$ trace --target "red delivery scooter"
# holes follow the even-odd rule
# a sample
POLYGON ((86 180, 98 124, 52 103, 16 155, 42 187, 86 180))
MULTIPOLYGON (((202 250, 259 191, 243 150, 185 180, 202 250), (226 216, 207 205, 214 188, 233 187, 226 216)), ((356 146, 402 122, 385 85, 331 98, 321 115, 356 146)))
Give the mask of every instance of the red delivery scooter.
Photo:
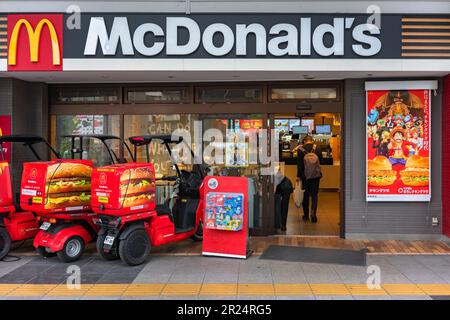
POLYGON ((152 247, 182 240, 190 237, 194 240, 201 241, 203 237, 202 208, 203 204, 200 195, 200 188, 205 175, 203 168, 199 165, 194 165, 192 171, 180 170, 179 165, 171 158, 177 175, 155 179, 155 174, 153 166, 150 162, 150 152, 149 147, 152 141, 160 141, 164 145, 170 156, 172 156, 171 145, 182 143, 182 137, 177 137, 173 141, 171 135, 148 135, 144 136, 131 137, 129 141, 134 147, 134 156, 136 160, 138 147, 144 147, 148 163, 136 163, 132 165, 117 165, 98 168, 94 169, 92 176, 92 208, 98 215, 95 222, 101 227, 97 241, 97 250, 106 260, 120 259, 128 265, 135 265, 142 264, 146 259, 152 247), (161 204, 156 204, 157 181, 169 181, 174 183, 172 195, 161 204))
MULTIPOLYGON (((42 256, 48 257, 57 255, 59 259, 65 262, 77 261, 82 255, 87 244, 97 239, 98 226, 92 221, 96 215, 91 209, 91 174, 93 162, 102 164, 107 163, 111 164, 125 161, 112 150, 112 142, 118 142, 124 145, 132 162, 134 160, 128 145, 119 137, 108 135, 68 135, 62 137, 70 140, 70 159, 64 159, 57 163, 49 164, 57 169, 47 168, 47 195, 44 208, 38 200, 38 206, 32 203, 32 209, 38 212, 38 218, 42 223, 39 231, 34 240, 34 246, 42 256), (88 160, 90 153, 95 155, 93 161, 88 160)), ((30 201, 28 196, 23 194, 24 202, 30 201)), ((45 168, 36 171, 46 171, 45 168)), ((28 170, 30 176, 32 171, 28 170)), ((33 164, 28 166, 32 168, 33 164)))
POLYGON ((34 135, 8 135, 6 136, 0 136, 0 226, 0 260, 7 255, 11 247, 12 242, 25 240, 33 238, 37 233, 39 229, 38 222, 33 212, 29 211, 22 211, 19 206, 15 205, 13 193, 11 174, 9 163, 5 160, 4 143, 20 143, 29 148, 37 160, 41 160, 40 156, 36 150, 34 145, 43 144, 50 150, 54 157, 59 158, 59 155, 44 138, 34 135))

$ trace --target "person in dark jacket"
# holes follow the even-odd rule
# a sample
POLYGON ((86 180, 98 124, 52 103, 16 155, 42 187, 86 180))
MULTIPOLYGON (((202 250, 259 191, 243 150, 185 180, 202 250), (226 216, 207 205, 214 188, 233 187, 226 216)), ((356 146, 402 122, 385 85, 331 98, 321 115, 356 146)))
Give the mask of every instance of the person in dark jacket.
POLYGON ((309 209, 310 197, 311 199, 311 222, 316 223, 317 221, 317 216, 318 196, 320 181, 321 177, 310 179, 306 179, 305 175, 304 160, 305 154, 314 151, 319 159, 320 163, 323 163, 323 158, 321 148, 315 145, 312 136, 306 136, 303 140, 303 145, 297 147, 297 181, 301 181, 304 192, 303 202, 302 205, 304 214, 303 217, 304 222, 309 220, 309 209), (302 151, 303 148, 306 152, 302 151))
POLYGON ((291 195, 294 189, 292 183, 289 178, 283 175, 279 172, 275 177, 275 183, 276 187, 275 196, 275 211, 276 217, 275 222, 275 226, 277 229, 281 227, 281 231, 286 231, 287 220, 289 208, 290 195, 291 195))

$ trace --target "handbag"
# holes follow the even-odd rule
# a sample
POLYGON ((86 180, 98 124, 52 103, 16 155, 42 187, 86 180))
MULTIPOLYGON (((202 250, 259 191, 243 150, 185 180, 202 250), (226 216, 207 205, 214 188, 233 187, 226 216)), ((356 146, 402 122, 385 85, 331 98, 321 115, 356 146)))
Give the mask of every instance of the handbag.
POLYGON ((293 195, 294 197, 294 201, 297 208, 300 208, 302 205, 304 193, 304 190, 302 189, 301 182, 297 181, 296 184, 293 195))

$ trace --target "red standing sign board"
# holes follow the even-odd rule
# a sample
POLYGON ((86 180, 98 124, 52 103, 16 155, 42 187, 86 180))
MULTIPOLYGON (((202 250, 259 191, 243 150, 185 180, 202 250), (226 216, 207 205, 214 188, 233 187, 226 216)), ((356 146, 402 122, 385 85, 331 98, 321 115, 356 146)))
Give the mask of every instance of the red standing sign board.
POLYGON ((204 214, 203 255, 217 256, 237 258, 247 258, 249 252, 248 211, 248 180, 244 177, 233 177, 209 176, 205 178, 203 186, 204 214))

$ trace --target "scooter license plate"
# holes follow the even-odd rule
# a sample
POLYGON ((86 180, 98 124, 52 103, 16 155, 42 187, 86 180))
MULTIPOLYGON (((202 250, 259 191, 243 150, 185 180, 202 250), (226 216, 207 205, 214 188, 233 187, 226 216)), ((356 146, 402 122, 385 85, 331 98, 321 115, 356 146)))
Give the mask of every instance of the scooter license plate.
POLYGON ((111 245, 112 246, 114 242, 115 237, 113 236, 106 236, 104 242, 104 244, 109 245, 111 245))
POLYGON ((40 227, 41 230, 47 231, 51 225, 51 223, 49 222, 43 222, 40 227))

